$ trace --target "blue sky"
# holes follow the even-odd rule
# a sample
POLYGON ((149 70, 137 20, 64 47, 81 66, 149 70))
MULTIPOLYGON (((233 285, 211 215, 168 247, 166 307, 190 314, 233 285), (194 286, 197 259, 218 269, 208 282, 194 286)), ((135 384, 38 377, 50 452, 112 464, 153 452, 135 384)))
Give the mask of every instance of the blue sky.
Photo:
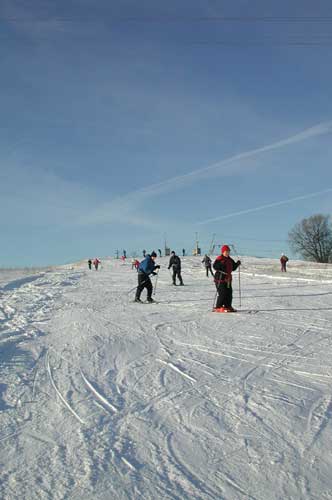
POLYGON ((329 2, 300 0, 292 2, 190 0, 159 2, 70 0, 44 1, 2 0, 0 12, 1 63, 0 96, 0 193, 1 225, 0 266, 27 266, 57 264, 94 256, 114 255, 116 250, 130 252, 163 247, 165 233, 169 245, 176 250, 193 250, 196 231, 203 251, 207 249, 214 233, 217 243, 233 243, 241 254, 278 257, 282 251, 289 252, 286 235, 296 222, 315 213, 332 213, 332 81, 332 9, 329 2))

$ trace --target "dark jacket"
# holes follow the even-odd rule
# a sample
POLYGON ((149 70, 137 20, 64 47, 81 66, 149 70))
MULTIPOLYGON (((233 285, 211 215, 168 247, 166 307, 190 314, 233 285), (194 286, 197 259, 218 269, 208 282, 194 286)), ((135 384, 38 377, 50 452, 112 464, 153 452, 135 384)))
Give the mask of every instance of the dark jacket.
POLYGON ((154 262, 150 255, 147 255, 144 260, 141 261, 138 268, 138 272, 144 273, 144 274, 148 275, 152 274, 155 270, 157 268, 159 268, 159 266, 157 267, 154 262))
POLYGON ((226 283, 230 284, 232 280, 232 274, 231 276, 232 271, 236 270, 239 265, 240 265, 240 261, 235 262, 231 257, 226 257, 223 255, 219 255, 214 262, 213 267, 217 272, 215 274, 215 283, 226 283))
POLYGON ((210 257, 209 256, 205 256, 202 261, 203 264, 204 262, 205 267, 211 267, 212 262, 210 257))
POLYGON ((172 255, 170 259, 168 269, 170 269, 172 267, 177 270, 181 270, 181 262, 180 258, 176 255, 172 255))

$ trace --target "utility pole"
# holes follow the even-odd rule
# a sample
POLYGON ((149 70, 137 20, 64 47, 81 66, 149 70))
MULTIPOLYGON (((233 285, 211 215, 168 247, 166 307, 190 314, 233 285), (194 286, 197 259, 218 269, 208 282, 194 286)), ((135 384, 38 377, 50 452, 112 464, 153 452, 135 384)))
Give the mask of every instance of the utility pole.
POLYGON ((170 249, 167 245, 166 238, 166 232, 164 235, 164 244, 165 256, 169 256, 170 254, 170 249))
POLYGON ((214 232, 213 234, 209 250, 209 255, 213 254, 215 247, 215 242, 214 244, 216 234, 214 232))

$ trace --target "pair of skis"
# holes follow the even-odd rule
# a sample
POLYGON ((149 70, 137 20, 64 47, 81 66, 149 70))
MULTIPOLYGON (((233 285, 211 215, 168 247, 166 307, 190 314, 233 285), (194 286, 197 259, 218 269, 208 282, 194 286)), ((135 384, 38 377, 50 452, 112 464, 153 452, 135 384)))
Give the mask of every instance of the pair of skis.
POLYGON ((217 309, 215 307, 212 311, 212 312, 225 314, 244 313, 249 314, 253 314, 258 313, 258 310, 251 309, 245 310, 246 309, 234 310, 228 310, 225 308, 221 308, 217 309))

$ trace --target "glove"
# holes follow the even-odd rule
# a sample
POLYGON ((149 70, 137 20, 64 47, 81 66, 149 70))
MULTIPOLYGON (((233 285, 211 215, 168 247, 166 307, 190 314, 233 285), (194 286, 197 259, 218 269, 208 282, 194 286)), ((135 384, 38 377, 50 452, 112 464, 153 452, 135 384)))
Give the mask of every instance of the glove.
POLYGON ((237 262, 238 266, 241 265, 241 261, 239 259, 237 262))
POLYGON ((160 269, 160 265, 156 265, 155 268, 156 269, 160 269))
POLYGON ((155 272, 150 273, 154 276, 158 274, 155 272))

